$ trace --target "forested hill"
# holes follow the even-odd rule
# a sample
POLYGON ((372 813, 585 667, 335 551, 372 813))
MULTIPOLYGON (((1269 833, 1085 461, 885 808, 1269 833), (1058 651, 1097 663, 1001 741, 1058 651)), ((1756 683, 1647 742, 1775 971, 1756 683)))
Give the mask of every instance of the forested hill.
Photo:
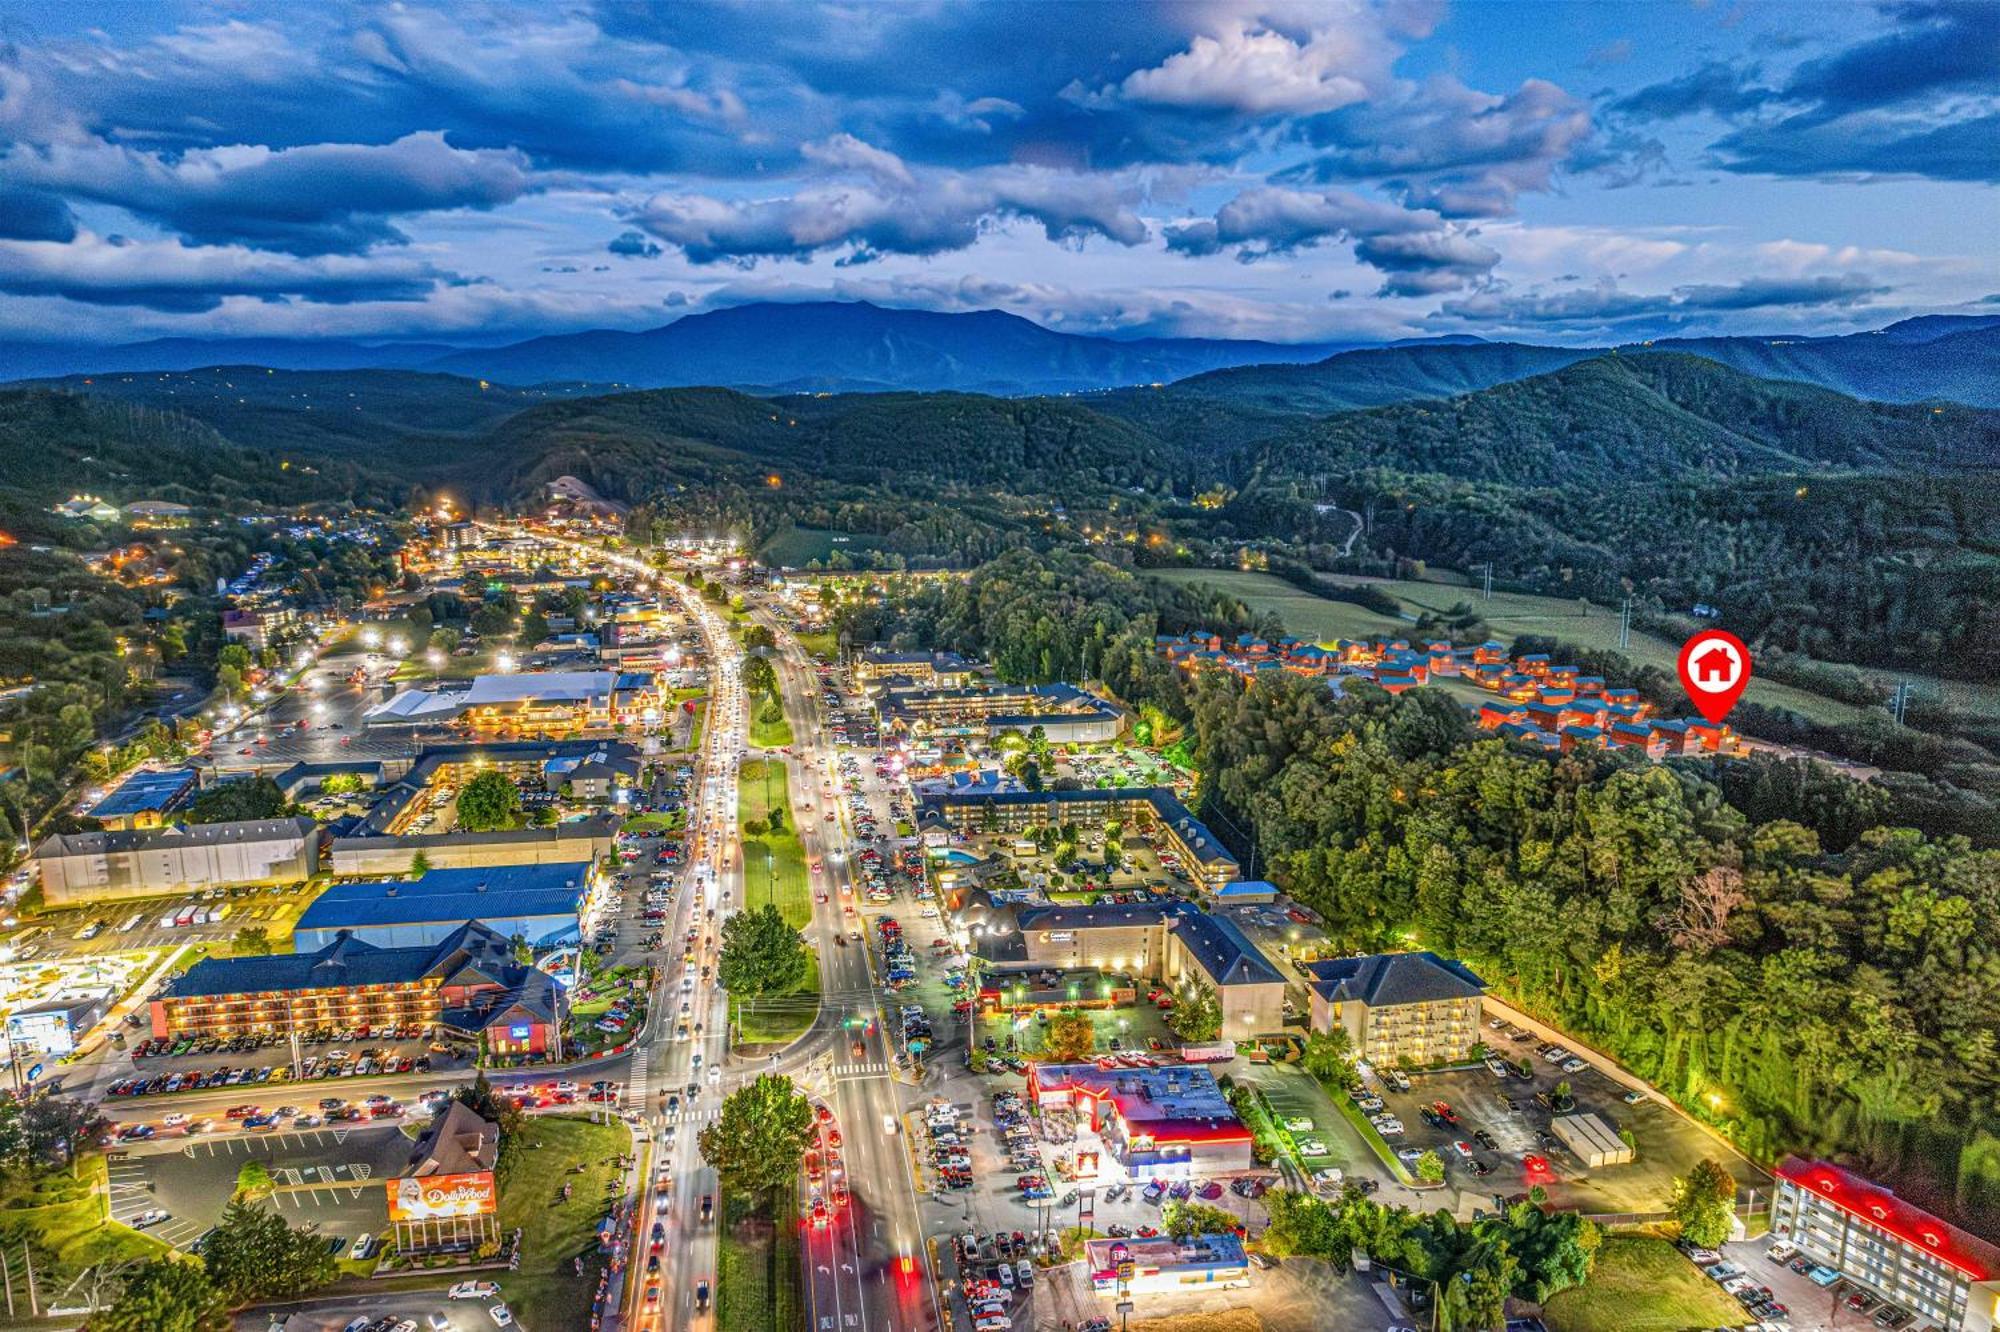
POLYGON ((1702 358, 1672 353, 1607 354, 1546 374, 1446 400, 1418 402, 1331 416, 1284 435, 1259 450, 1257 461, 1269 473, 1300 475, 1374 467, 1536 487, 1597 486, 1609 482, 1824 469, 1987 467, 2000 460, 2000 412, 1954 406, 1901 406, 1863 402, 1811 386, 1754 379, 1702 358))

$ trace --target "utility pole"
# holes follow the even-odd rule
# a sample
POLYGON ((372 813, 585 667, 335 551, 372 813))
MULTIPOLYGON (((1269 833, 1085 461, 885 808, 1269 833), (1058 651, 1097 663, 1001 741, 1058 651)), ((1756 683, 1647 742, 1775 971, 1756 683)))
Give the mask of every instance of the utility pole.
POLYGON ((1619 634, 1619 647, 1621 651, 1629 648, 1631 622, 1632 598, 1628 595, 1623 602, 1621 614, 1621 622, 1619 634))
POLYGON ((39 1317, 40 1315, 34 1281, 31 1251, 28 1244, 24 1239, 23 1244, 23 1256, 31 1317, 39 1317))
POLYGON ((1892 718, 1897 726, 1905 725, 1905 716, 1912 687, 1910 681, 1902 680, 1897 682, 1891 701, 1892 718))
POLYGON ((1492 600, 1493 590, 1493 564, 1489 561, 1482 566, 1483 577, 1482 590, 1482 598, 1487 601, 1492 600))

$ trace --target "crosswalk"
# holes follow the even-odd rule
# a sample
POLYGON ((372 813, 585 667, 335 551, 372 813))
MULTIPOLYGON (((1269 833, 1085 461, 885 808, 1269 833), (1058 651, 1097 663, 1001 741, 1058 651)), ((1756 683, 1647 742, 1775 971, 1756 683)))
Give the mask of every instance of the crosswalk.
POLYGON ((702 1126, 715 1122, 720 1116, 719 1108, 676 1109, 663 1114, 664 1123, 677 1125, 702 1126))
POLYGON ((834 1065, 832 1071, 836 1078, 861 1078, 884 1077, 888 1076, 888 1065, 881 1061, 839 1064, 834 1065))

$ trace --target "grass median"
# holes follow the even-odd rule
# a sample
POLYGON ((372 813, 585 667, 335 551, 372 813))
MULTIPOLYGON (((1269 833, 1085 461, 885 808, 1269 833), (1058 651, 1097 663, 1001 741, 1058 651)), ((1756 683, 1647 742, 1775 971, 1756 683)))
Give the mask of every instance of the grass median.
POLYGON ((743 834, 744 908, 755 909, 767 902, 775 903, 788 923, 802 929, 811 921, 812 907, 807 866, 788 793, 786 770, 781 760, 763 759, 744 763, 739 770, 739 816, 742 828, 764 828, 759 835, 743 834), (783 810, 784 827, 774 832, 768 828, 773 809, 783 810))
POLYGON ((763 1204, 742 1193, 723 1191, 715 1289, 717 1323, 722 1332, 790 1332, 807 1326, 800 1283, 799 1229, 795 1215, 775 1204, 763 1204))
POLYGON ((809 964, 805 975, 789 993, 770 995, 734 1003, 738 1046, 790 1042, 809 1029, 818 1015, 820 1004, 819 962, 816 953, 807 949, 809 964))

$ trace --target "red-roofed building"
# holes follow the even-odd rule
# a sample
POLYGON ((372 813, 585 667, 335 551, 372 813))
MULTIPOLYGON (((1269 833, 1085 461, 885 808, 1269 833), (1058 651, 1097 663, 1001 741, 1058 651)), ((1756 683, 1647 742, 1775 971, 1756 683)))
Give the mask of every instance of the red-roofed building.
POLYGON ((2000 1303, 2000 1249, 1897 1197, 1892 1191, 1842 1167, 1821 1161, 1787 1156, 1777 1169, 1779 1189, 1772 1219, 1772 1233, 1816 1261, 1949 1332, 1993 1332, 2000 1303))
POLYGON ((1252 1135, 1228 1104, 1209 1068, 1191 1065, 1170 1065, 1158 1068, 1104 1068, 1094 1064, 1030 1065, 1025 1092, 1029 1099, 1044 1107, 1075 1108, 1080 1122, 1099 1135, 1111 1153, 1133 1178, 1176 1178, 1246 1171, 1252 1169, 1252 1135))

